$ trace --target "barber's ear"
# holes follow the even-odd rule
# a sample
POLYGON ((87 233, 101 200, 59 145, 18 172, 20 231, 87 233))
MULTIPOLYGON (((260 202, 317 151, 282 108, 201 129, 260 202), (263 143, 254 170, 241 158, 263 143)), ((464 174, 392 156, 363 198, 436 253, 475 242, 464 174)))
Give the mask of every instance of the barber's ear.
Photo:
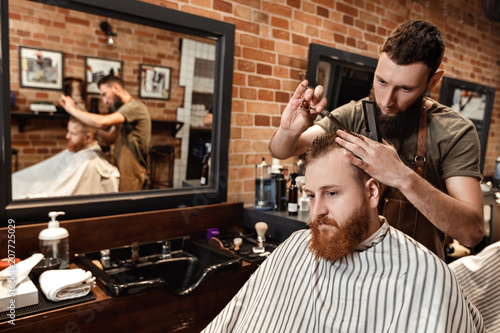
POLYGON ((121 91, 121 87, 118 83, 114 82, 113 81, 111 88, 112 86, 112 91, 115 93, 119 93, 121 91))
POLYGON ((428 85, 427 90, 430 90, 435 87, 444 74, 444 70, 437 70, 433 76, 431 78, 428 85))
POLYGON ((378 181, 374 178, 369 178, 366 183, 365 187, 367 191, 368 195, 368 199, 370 207, 371 208, 376 208, 378 207, 380 192, 380 186, 378 181))

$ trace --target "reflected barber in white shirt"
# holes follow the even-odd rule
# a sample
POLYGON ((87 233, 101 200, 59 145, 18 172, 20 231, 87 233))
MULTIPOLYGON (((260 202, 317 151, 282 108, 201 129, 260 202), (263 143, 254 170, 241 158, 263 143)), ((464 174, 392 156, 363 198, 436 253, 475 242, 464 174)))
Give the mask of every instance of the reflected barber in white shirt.
POLYGON ((379 185, 377 181, 349 162, 350 152, 335 143, 335 133, 330 133, 317 138, 307 153, 305 179, 307 192, 311 200, 311 217, 310 230, 297 231, 274 251, 224 309, 203 332, 451 332, 484 332, 483 320, 477 309, 466 299, 456 279, 444 262, 422 245, 388 224, 384 217, 378 215, 379 185))

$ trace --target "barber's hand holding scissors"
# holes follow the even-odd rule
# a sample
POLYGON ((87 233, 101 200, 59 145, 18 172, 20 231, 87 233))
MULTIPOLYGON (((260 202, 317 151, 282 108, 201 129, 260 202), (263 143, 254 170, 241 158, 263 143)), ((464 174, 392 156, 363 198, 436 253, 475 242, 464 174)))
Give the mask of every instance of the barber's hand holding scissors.
POLYGON ((399 157, 396 150, 383 139, 383 144, 367 138, 363 140, 344 131, 338 129, 337 134, 336 142, 343 147, 352 152, 355 156, 345 152, 344 156, 354 165, 362 169, 368 174, 379 181, 379 182, 392 187, 399 188, 413 171, 404 164, 399 157))
POLYGON ((308 87, 308 81, 304 80, 297 88, 284 111, 282 114, 280 129, 289 133, 293 133, 297 136, 304 132, 308 128, 309 128, 318 114, 326 107, 327 103, 326 98, 322 97, 324 90, 323 86, 317 86, 316 88, 308 87), (305 100, 309 109, 300 106, 305 100))
POLYGON ((75 104, 76 105, 74 101, 71 97, 63 95, 61 95, 58 101, 58 104, 67 110, 73 108, 75 108, 75 104))

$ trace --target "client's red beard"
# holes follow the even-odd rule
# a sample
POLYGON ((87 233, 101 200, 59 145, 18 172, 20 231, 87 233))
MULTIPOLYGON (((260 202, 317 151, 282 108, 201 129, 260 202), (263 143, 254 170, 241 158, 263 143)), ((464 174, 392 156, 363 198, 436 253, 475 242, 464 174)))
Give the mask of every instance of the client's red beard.
POLYGON ((347 220, 341 226, 333 219, 323 216, 317 218, 311 222, 309 226, 311 231, 311 239, 309 243, 309 248, 316 257, 325 259, 330 261, 334 261, 354 251, 359 244, 367 238, 367 234, 369 227, 369 217, 368 210, 366 205, 361 205, 359 209, 355 210, 347 220), (322 223, 329 226, 321 231, 319 227, 322 223))
POLYGON ((86 148, 86 143, 82 141, 76 143, 68 141, 67 145, 67 149, 72 152, 77 152, 85 148, 86 148))

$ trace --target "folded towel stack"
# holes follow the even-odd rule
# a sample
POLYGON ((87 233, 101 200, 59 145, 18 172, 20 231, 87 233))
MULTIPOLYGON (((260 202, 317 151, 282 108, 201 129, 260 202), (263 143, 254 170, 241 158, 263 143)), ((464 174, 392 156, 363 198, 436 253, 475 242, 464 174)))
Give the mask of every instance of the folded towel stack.
POLYGON ((15 265, 11 265, 7 268, 0 272, 0 281, 6 280, 8 279, 10 283, 14 283, 16 286, 28 276, 33 267, 37 265, 41 260, 44 256, 40 253, 36 253, 26 259, 21 261, 15 265))
POLYGON ((82 269, 68 269, 66 270, 51 270, 43 272, 40 276, 39 280, 40 286, 47 299, 54 301, 59 301, 81 297, 87 295, 95 284, 95 277, 92 276, 91 272, 85 271, 82 269))

